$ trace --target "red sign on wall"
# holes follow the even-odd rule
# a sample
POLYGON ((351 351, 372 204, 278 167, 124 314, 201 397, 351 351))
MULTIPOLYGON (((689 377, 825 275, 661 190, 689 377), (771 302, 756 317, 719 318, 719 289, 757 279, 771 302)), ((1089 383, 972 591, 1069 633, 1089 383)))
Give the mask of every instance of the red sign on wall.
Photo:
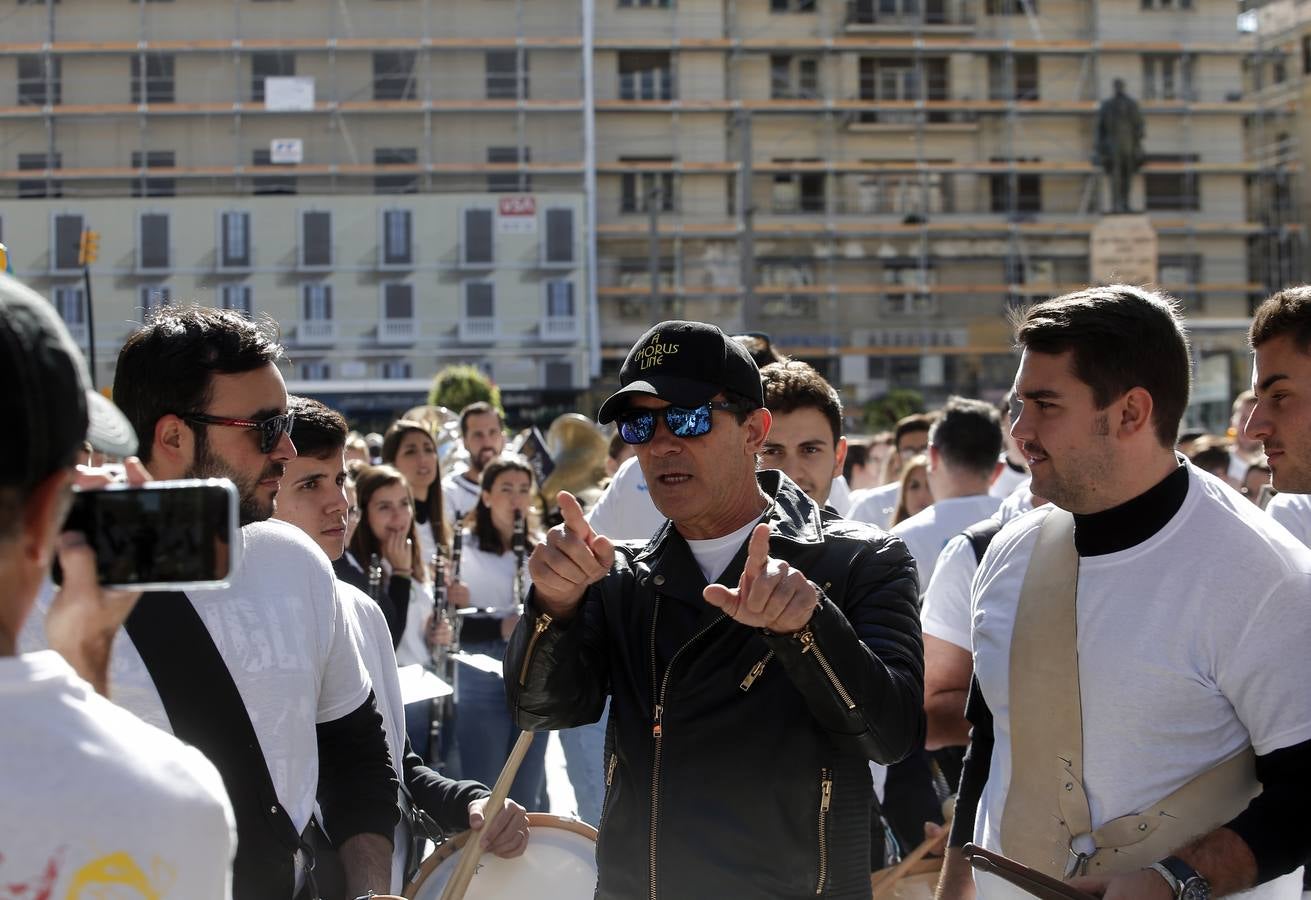
POLYGON ((536 201, 533 195, 511 195, 499 198, 499 215, 507 217, 536 217, 536 201))

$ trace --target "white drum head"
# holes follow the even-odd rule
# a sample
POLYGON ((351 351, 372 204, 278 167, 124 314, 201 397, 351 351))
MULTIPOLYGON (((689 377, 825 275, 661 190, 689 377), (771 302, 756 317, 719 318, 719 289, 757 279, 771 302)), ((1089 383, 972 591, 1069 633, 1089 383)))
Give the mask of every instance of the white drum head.
MULTIPOLYGON (((531 897, 535 900, 587 900, 594 896, 597 877, 595 857, 596 830, 584 822, 540 813, 529 813, 530 839, 524 855, 508 860, 486 853, 481 856, 478 868, 465 895, 466 900, 503 900, 507 898, 531 897)), ((423 865, 415 881, 403 895, 412 900, 439 900, 447 882, 454 871, 466 838, 466 833, 443 845, 423 865)))

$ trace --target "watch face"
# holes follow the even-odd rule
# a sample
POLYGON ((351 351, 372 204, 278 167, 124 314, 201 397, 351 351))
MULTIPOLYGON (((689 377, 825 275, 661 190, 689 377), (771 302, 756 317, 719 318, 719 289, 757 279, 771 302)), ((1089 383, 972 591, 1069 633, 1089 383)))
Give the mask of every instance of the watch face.
POLYGON ((1184 882, 1180 895, 1180 900, 1211 900, 1211 893, 1209 885, 1205 879, 1198 877, 1193 877, 1184 882))

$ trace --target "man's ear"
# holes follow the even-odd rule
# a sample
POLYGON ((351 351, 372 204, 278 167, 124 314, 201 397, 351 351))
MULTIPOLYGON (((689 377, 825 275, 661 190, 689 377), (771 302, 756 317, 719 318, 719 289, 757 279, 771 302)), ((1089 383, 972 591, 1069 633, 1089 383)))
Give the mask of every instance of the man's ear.
POLYGON ((165 414, 155 424, 150 461, 152 472, 156 472, 158 477, 174 477, 190 469, 195 460, 195 434, 191 427, 179 416, 172 414, 165 414))
POLYGON ((990 485, 994 484, 1000 476, 1005 468, 1005 464, 999 460, 995 465, 992 472, 988 480, 990 485))
POLYGON ((1154 410, 1154 403, 1151 394, 1143 387, 1134 387, 1128 391, 1120 401, 1121 409, 1119 421, 1111 423, 1112 427, 1119 436, 1127 438, 1139 433, 1144 429, 1151 429, 1154 410))
POLYGON ((940 451, 936 446, 930 445, 927 451, 928 462, 926 468, 928 472, 933 472, 939 469, 941 465, 940 451))
POLYGON ((754 457, 760 452, 772 426, 772 413, 767 409, 762 407, 752 411, 749 415, 744 425, 747 431, 747 440, 746 449, 754 457))
POLYGON ((847 439, 842 435, 838 440, 836 448, 834 470, 832 474, 832 478, 836 478, 843 473, 845 460, 848 450, 847 439))

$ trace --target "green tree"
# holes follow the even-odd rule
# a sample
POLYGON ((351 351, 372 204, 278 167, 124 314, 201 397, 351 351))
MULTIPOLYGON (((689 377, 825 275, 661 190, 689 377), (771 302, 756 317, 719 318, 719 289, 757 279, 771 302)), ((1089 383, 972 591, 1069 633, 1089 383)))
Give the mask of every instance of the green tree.
POLYGON ((865 403, 863 411, 863 420, 865 428, 871 433, 886 430, 891 430, 899 419, 912 414, 925 411, 924 400, 919 392, 908 389, 896 389, 865 403))
POLYGON ((472 402, 484 401, 503 411, 499 390, 481 370, 471 365, 458 365, 447 367, 438 372, 434 378, 428 397, 428 404, 443 406, 457 413, 472 402))

